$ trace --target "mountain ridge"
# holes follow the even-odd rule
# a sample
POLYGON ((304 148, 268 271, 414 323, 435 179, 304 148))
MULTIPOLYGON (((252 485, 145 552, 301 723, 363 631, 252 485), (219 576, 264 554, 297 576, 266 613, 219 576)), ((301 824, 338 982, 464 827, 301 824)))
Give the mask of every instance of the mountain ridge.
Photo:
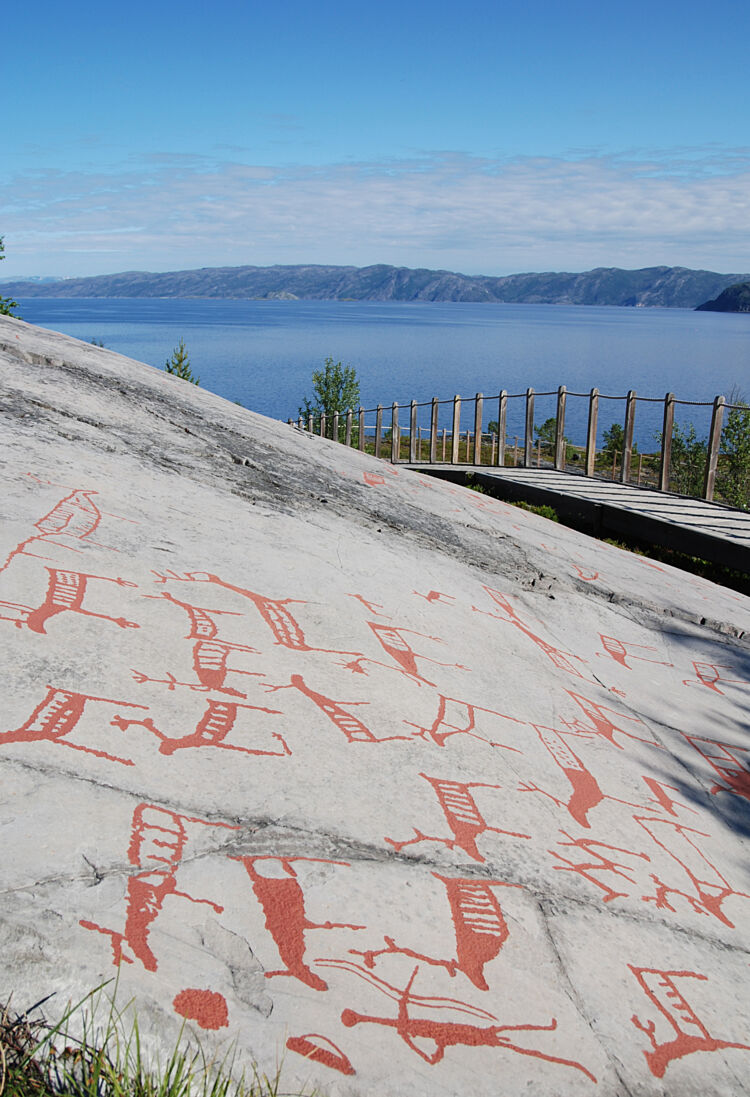
POLYGON ((678 267, 657 266, 632 270, 602 267, 583 272, 534 272, 502 276, 468 275, 450 271, 376 264, 364 267, 311 264, 265 266, 210 267, 168 272, 127 271, 114 274, 46 281, 16 281, 3 283, 4 292, 17 297, 85 297, 303 300, 442 301, 508 303, 565 304, 695 308, 732 285, 750 279, 750 274, 729 274, 678 267))

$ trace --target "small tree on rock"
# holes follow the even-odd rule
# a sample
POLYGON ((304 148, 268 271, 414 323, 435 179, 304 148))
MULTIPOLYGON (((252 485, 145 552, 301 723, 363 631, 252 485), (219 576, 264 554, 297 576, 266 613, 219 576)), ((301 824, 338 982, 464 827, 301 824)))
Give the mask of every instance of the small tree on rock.
POLYGON ((182 336, 178 344, 174 349, 171 358, 166 361, 165 368, 166 372, 196 385, 200 385, 200 379, 194 376, 191 369, 188 355, 182 336))
POLYGON ((312 377, 314 394, 312 400, 306 396, 297 414, 307 423, 309 416, 313 416, 314 429, 318 430, 322 414, 326 416, 326 432, 328 437, 332 437, 334 412, 338 412, 340 417, 339 428, 339 440, 343 440, 345 427, 341 419, 348 409, 356 410, 360 401, 360 388, 354 367, 342 366, 341 362, 335 362, 330 356, 325 359, 324 368, 313 372, 312 377))
MULTIPOLYGON (((18 308, 18 302, 10 298, 5 298, 0 295, 0 315, 14 315, 13 310, 18 308)), ((4 246, 3 237, 0 237, 0 260, 4 259, 4 246)))

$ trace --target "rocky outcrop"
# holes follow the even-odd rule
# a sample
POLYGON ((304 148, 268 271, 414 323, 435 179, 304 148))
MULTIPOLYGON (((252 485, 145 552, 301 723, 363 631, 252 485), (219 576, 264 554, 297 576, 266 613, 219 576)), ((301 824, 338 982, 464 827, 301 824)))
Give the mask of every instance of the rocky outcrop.
POLYGON ((4 653, 0 765, 2 852, 0 982, 19 1011, 54 991, 60 1007, 119 972, 119 995, 137 1001, 143 1035, 169 1045, 183 1018, 200 1031, 210 1053, 236 1040, 239 1056, 271 1074, 283 1058, 282 1089, 354 1097, 448 1094, 700 1095, 748 1092, 750 1053, 747 711, 750 702, 749 599, 465 490, 397 468, 246 411, 188 383, 94 346, 0 317, 4 458, 0 572, 0 629, 4 653))
POLYGON ((750 313, 750 281, 732 285, 722 292, 716 299, 705 302, 697 307, 696 311, 730 312, 739 313, 750 313))

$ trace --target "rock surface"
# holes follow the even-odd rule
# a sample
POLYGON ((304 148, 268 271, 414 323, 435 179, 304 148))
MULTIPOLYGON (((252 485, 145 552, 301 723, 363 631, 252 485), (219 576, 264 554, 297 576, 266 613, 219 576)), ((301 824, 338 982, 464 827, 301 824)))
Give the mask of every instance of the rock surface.
POLYGON ((240 1054, 270 1072, 283 1060, 282 1088, 342 1095, 712 1095, 750 1092, 749 670, 749 599, 596 541, 484 496, 395 468, 249 412, 145 365, 10 318, 0 318, 5 471, 0 540, 0 627, 5 675, 0 744, 2 874, 0 986, 20 1010, 55 990, 60 1007, 119 971, 119 995, 136 1000, 143 1028, 170 1044, 183 1018, 219 1048, 236 1039, 240 1054))

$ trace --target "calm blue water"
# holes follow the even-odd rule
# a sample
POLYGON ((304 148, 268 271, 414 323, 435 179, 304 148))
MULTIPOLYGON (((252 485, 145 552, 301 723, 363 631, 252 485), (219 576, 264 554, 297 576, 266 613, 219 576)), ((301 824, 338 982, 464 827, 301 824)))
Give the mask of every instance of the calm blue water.
MULTIPOLYGON (((20 302, 24 320, 81 338, 102 340, 108 348, 161 368, 180 337, 184 338, 193 368, 205 388, 269 416, 283 419, 296 415, 301 398, 311 393, 311 374, 328 355, 356 368, 364 407, 462 395, 495 396, 502 388, 518 394, 530 386, 542 392, 562 385, 581 393, 596 385, 602 392, 623 396, 630 387, 641 396, 660 397, 673 390, 680 399, 709 401, 737 386, 750 396, 750 316, 674 310, 571 306, 444 303, 230 301, 163 299, 71 299, 31 298, 20 302)), ((635 437, 641 446, 651 445, 661 422, 661 407, 638 400, 635 437)), ((573 441, 584 440, 586 402, 569 397, 566 431, 573 441)), ((707 432, 710 408, 678 408, 678 421, 693 421, 700 434, 707 432)), ((623 421, 624 400, 600 404, 600 434, 611 421, 623 421)), ((509 402, 509 433, 522 432, 523 400, 509 402)), ((555 397, 537 397, 535 422, 539 423, 554 413, 555 397)), ((496 406, 486 400, 484 422, 497 417, 496 406)), ((465 406, 461 428, 472 426, 471 410, 465 406)), ((441 426, 449 426, 449 407, 441 409, 441 426)), ((419 415, 426 425, 428 408, 419 415)))

